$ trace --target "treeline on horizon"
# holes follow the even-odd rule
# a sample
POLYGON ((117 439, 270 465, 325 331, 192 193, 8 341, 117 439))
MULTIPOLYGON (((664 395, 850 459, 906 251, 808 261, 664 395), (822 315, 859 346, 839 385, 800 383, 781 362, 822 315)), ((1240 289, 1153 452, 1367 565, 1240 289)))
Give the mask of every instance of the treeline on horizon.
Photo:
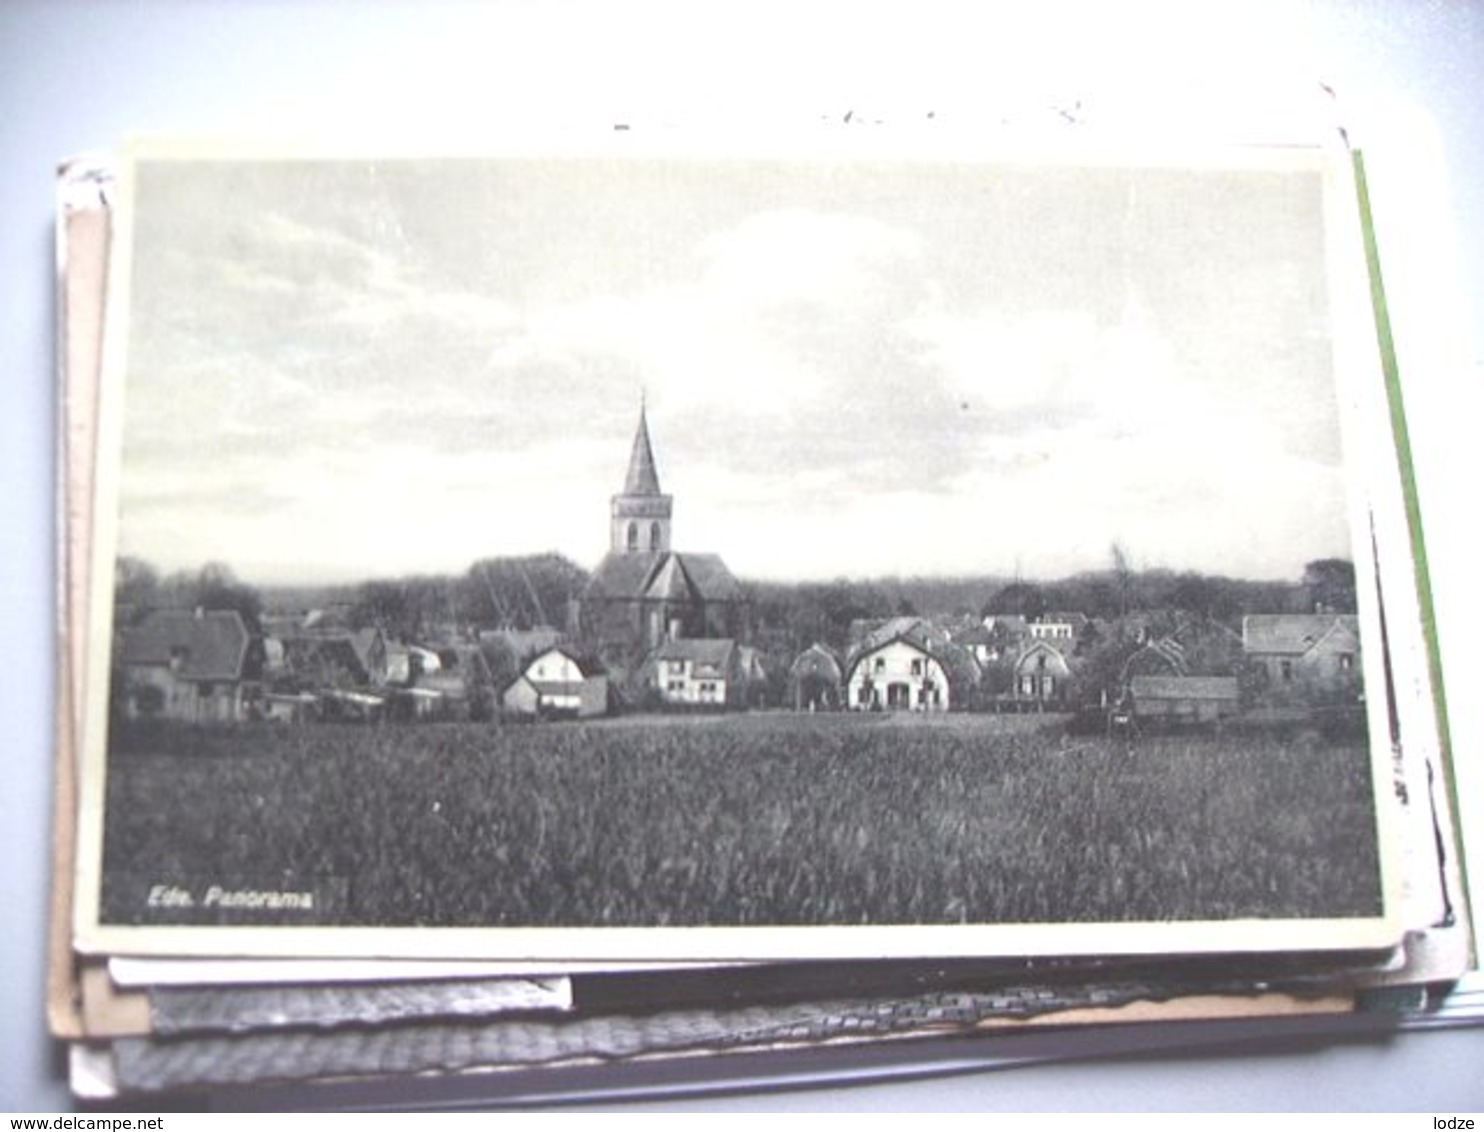
MULTIPOLYGON (((859 620, 918 615, 971 620, 990 615, 1014 615, 1032 619, 1051 613, 1076 613, 1107 621, 1147 611, 1176 611, 1236 626, 1247 613, 1355 612, 1354 568, 1348 559, 1323 559, 1310 562, 1293 581, 1257 581, 1162 569, 1133 569, 1120 564, 1051 581, 1029 581, 992 575, 743 583, 751 598, 753 624, 759 639, 798 649, 816 641, 835 646, 846 645, 851 624, 859 620)), ((115 599, 126 617, 154 608, 236 608, 256 631, 265 615, 332 609, 353 627, 378 627, 399 640, 416 641, 444 634, 451 628, 569 629, 571 608, 589 578, 588 572, 559 553, 480 559, 461 575, 420 575, 328 585, 254 587, 219 562, 165 576, 141 559, 120 558, 115 573, 115 599)))

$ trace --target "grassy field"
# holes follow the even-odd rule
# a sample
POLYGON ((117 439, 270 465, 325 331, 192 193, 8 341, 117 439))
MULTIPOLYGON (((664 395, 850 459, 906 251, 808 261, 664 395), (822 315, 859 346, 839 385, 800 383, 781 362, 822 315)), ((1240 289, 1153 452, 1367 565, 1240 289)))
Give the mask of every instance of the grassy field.
POLYGON ((1034 717, 777 716, 641 717, 581 724, 167 728, 118 736, 109 765, 103 919, 115 923, 172 923, 170 910, 149 906, 143 894, 156 885, 326 885, 340 892, 331 922, 360 925, 617 925, 1087 922, 1372 915, 1381 905, 1367 755, 1363 743, 1288 742, 1275 735, 1158 737, 1129 746, 1101 738, 1068 740, 1059 721, 1034 717))

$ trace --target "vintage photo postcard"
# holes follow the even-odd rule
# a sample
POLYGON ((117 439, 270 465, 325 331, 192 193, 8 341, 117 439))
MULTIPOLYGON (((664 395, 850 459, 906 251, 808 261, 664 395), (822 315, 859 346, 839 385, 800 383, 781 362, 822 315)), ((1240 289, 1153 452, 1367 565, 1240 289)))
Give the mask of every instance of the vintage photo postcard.
POLYGON ((1070 146, 1030 154, 832 136, 803 145, 659 146, 621 134, 570 150, 453 157, 143 144, 121 160, 107 317, 78 860, 76 946, 100 954, 692 959, 1368 950, 1399 942, 1392 741, 1368 496, 1375 468, 1394 469, 1348 153, 1321 147, 1129 153, 1070 146))

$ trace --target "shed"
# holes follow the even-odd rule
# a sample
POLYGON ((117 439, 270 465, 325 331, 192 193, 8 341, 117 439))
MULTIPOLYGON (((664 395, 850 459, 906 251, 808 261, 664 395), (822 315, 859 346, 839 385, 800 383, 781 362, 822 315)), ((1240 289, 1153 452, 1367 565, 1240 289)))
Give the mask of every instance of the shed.
POLYGON ((1148 675, 1131 677, 1129 691, 1135 718, 1143 720, 1157 720, 1174 723, 1216 723, 1237 713, 1240 705, 1239 681, 1234 677, 1148 675))
POLYGON ((788 702, 798 711, 836 710, 842 706, 843 675, 840 664, 833 652, 821 643, 816 642, 799 654, 791 664, 788 676, 788 702))

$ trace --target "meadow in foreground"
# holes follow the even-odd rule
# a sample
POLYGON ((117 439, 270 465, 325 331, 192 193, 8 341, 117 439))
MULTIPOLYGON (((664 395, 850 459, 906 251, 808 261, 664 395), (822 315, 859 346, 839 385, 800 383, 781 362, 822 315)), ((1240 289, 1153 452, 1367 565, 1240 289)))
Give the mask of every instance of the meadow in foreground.
POLYGON ((339 886, 331 924, 387 926, 788 925, 1146 921, 1369 916, 1381 909, 1369 763, 1364 743, 1293 742, 1275 734, 1173 735, 1139 741, 1069 738, 1057 720, 982 716, 919 717, 756 715, 703 718, 638 717, 579 724, 158 728, 117 735, 109 763, 102 920, 107 923, 169 923, 169 911, 148 907, 142 893, 160 882, 339 886))

